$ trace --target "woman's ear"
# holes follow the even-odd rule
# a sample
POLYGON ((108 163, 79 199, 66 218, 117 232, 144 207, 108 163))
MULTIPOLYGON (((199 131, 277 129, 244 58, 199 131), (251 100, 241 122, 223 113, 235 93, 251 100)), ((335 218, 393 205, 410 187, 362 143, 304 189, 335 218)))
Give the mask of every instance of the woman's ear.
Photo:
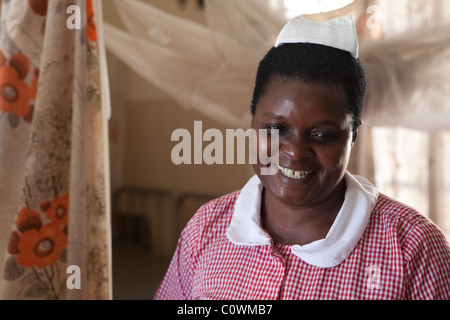
POLYGON ((358 130, 359 126, 360 126, 364 123, 363 122, 362 120, 359 120, 359 125, 356 129, 355 128, 352 134, 352 142, 351 146, 353 147, 356 142, 358 135, 358 130))
POLYGON ((358 129, 356 129, 352 134, 352 142, 351 147, 353 147, 356 142, 358 134, 358 129))

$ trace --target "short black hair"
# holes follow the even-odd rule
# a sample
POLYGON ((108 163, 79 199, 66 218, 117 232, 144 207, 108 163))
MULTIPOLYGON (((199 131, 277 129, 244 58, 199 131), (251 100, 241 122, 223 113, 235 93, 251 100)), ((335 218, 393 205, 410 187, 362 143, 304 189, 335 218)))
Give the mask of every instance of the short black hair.
POLYGON ((288 43, 280 46, 271 48, 260 62, 258 67, 252 101, 251 106, 251 114, 254 115, 258 101, 266 92, 267 86, 270 80, 274 76, 278 76, 289 79, 296 79, 306 83, 321 83, 333 85, 342 85, 347 95, 349 105, 349 109, 353 116, 353 132, 361 125, 361 118, 363 106, 367 88, 367 84, 365 72, 359 60, 346 51, 318 44, 304 43, 288 43))

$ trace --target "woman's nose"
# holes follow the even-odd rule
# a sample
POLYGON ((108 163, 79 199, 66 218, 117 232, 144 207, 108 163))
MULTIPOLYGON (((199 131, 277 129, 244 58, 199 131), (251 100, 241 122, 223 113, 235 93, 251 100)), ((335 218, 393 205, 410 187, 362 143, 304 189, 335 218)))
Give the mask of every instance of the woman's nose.
POLYGON ((289 156, 292 160, 297 161, 301 160, 305 158, 309 158, 314 157, 315 153, 310 143, 304 139, 297 138, 295 139, 289 139, 285 141, 280 142, 281 146, 280 147, 281 152, 289 156))

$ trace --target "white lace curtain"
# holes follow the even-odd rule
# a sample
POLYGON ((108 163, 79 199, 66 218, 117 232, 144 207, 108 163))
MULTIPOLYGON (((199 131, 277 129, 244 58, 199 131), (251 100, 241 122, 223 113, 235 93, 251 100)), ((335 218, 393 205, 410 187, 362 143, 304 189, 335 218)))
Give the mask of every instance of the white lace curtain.
MULTIPOLYGON (((312 20, 324 20, 341 15, 352 14, 357 22, 361 42, 360 57, 368 75, 369 87, 364 116, 365 124, 361 130, 359 142, 350 169, 372 179, 382 191, 419 209, 434 220, 449 234, 450 200, 449 145, 450 117, 450 24, 445 24, 450 15, 449 1, 443 0, 357 0, 339 10, 307 16, 312 20)), ((196 110, 213 119, 230 127, 247 128, 250 122, 249 107, 257 64, 274 42, 277 35, 287 20, 285 7, 278 5, 282 0, 205 0, 206 26, 166 13, 138 0, 113 0, 122 19, 124 30, 105 24, 105 36, 107 49, 147 80, 170 94, 183 108, 196 110)))

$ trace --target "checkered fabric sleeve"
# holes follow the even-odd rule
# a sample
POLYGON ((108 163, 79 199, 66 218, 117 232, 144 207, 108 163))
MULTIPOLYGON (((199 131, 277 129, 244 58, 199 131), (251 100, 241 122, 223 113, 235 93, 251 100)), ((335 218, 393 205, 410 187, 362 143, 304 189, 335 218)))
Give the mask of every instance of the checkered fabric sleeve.
POLYGON ((417 224, 410 232, 404 245, 404 266, 408 284, 406 287, 405 298, 413 300, 446 300, 450 299, 450 250, 448 242, 441 231, 433 224, 433 223, 426 221, 417 224))

